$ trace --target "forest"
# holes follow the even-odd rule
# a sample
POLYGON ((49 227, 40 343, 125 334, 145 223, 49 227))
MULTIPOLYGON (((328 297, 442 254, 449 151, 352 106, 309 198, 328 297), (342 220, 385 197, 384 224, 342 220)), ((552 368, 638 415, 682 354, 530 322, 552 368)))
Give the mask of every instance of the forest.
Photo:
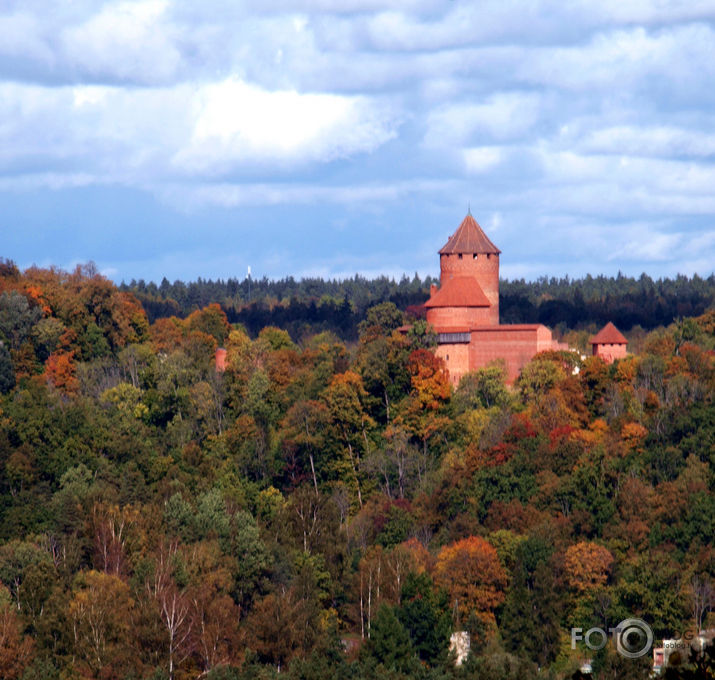
MULTIPOLYGON (((329 330, 347 342, 358 340, 358 327, 369 307, 385 302, 393 302, 399 309, 408 311, 428 300, 430 285, 438 281, 428 276, 423 281, 416 273, 412 279, 404 276, 399 282, 384 276, 371 280, 358 276, 340 281, 315 278, 297 281, 289 277, 275 282, 266 278, 255 280, 201 280, 188 283, 163 280, 160 284, 132 281, 119 287, 123 291, 132 293, 142 304, 151 323, 159 318, 174 316, 185 318, 192 312, 214 303, 221 305, 230 323, 241 323, 253 338, 265 326, 276 326, 287 330, 295 340, 329 330)), ((620 275, 616 277, 544 278, 531 282, 520 280, 500 281, 500 310, 502 323, 542 323, 560 331, 586 328, 594 331, 611 320, 623 331, 637 327, 647 330, 669 325, 674 318, 701 316, 715 300, 715 274, 703 280, 700 276, 653 280, 644 274, 637 279, 620 275)))
MULTIPOLYGON (((572 351, 536 355, 511 386, 498 362, 464 377, 455 390, 433 348, 433 337, 419 320, 407 335, 396 332, 426 297, 430 280, 253 281, 250 301, 246 281, 114 285, 88 264, 71 272, 33 267, 23 271, 0 260, 0 677, 9 680, 326 680, 426 680, 649 679, 653 657, 625 658, 609 643, 596 652, 572 641, 572 629, 604 628, 634 616, 648 622, 657 643, 681 632, 713 629, 715 405, 715 279, 590 278, 502 284, 503 322, 545 320, 580 347, 604 320, 613 320, 629 339, 629 357, 611 364, 572 351), (459 666, 448 642, 454 631, 468 631, 472 648, 459 666), (225 371, 215 368, 216 348, 227 349, 225 371)), ((713 678, 715 658, 711 647, 699 655, 674 652, 662 678, 713 678)))

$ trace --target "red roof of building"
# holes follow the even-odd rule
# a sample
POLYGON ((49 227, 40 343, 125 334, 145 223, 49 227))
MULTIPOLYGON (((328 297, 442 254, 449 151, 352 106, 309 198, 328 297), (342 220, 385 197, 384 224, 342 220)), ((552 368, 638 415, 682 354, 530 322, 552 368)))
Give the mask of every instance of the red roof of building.
POLYGON ((437 291, 427 301, 424 306, 428 308, 437 307, 490 307, 490 302, 482 290, 476 278, 464 276, 447 279, 437 291))
POLYGON ((627 339, 618 330, 612 322, 608 322, 598 333, 589 340, 590 344, 627 344, 627 339))
POLYGON ((439 252, 441 254, 466 253, 477 253, 500 254, 501 251, 491 242, 475 219, 469 213, 464 219, 458 228, 439 252))
POLYGON ((467 333, 471 331, 468 327, 462 326, 453 327, 449 326, 444 327, 440 326, 439 328, 435 329, 435 332, 440 333, 454 334, 457 333, 467 333))
POLYGON ((546 327, 542 324, 498 324, 500 325, 478 326, 472 326, 469 330, 474 332, 515 331, 534 330, 546 327))

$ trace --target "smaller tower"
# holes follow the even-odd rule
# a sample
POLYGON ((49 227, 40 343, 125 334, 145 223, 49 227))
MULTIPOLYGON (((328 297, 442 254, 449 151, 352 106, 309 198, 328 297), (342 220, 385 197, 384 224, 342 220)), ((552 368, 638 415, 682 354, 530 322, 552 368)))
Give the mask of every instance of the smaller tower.
POLYGON ((592 347, 593 356, 598 356, 608 363, 613 363, 616 359, 620 359, 626 357, 627 340, 615 326, 612 322, 608 322, 598 333, 589 340, 592 347))

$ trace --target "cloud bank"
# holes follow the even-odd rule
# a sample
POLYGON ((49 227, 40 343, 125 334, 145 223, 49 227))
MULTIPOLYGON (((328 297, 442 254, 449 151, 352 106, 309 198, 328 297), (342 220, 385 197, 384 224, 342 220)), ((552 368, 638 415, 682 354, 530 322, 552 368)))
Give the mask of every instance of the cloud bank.
MULTIPOLYGON (((384 266, 389 270, 434 269, 426 254, 457 226, 468 203, 484 225, 499 214, 499 239, 512 272, 581 274, 613 270, 710 274, 715 256, 715 1, 556 2, 402 0, 397 2, 268 0, 260 4, 218 0, 153 0, 48 2, 9 0, 0 7, 0 188, 8 207, 2 225, 10 255, 27 264, 53 256, 10 229, 25 221, 42 230, 36 206, 81 191, 148 196, 154 202, 151 220, 167 225, 188 219, 186 230, 219 231, 231 220, 246 236, 245 246, 256 258, 298 270, 325 271, 326 258, 344 262, 342 252, 310 252, 319 228, 345 220, 355 228, 343 232, 345 252, 355 251, 354 240, 375 228, 382 241, 350 261, 367 272, 380 268, 375 255, 391 242, 403 252, 384 266), (256 223, 286 224, 296 206, 302 206, 295 256, 276 258, 274 243, 262 243, 256 223), (408 213, 412 224, 398 226, 408 213)), ((107 267, 123 273, 123 263, 85 237, 96 225, 83 222, 80 205, 69 238, 73 246, 45 241, 62 258, 106 259, 107 267)), ((138 223, 145 234, 150 217, 144 202, 117 201, 127 236, 138 223)), ((191 244, 176 228, 176 261, 192 263, 191 244)), ((206 266, 228 276, 223 252, 205 251, 206 266)), ((131 266, 149 278, 163 275, 148 258, 131 266)))

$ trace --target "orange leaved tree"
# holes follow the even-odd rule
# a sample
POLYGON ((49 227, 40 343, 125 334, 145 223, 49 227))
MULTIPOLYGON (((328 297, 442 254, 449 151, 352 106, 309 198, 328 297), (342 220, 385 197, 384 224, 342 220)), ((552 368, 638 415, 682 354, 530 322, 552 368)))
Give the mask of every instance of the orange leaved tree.
POLYGON ((494 625, 494 610, 504 601, 507 578, 494 547, 481 537, 471 536, 444 547, 438 555, 435 567, 435 582, 446 589, 450 596, 450 600, 462 623, 465 623, 472 612, 486 623, 494 625))
POLYGON ((613 555, 604 547, 592 542, 581 542, 569 547, 565 552, 564 564, 567 581, 574 590, 582 592, 605 585, 614 559, 613 555))

